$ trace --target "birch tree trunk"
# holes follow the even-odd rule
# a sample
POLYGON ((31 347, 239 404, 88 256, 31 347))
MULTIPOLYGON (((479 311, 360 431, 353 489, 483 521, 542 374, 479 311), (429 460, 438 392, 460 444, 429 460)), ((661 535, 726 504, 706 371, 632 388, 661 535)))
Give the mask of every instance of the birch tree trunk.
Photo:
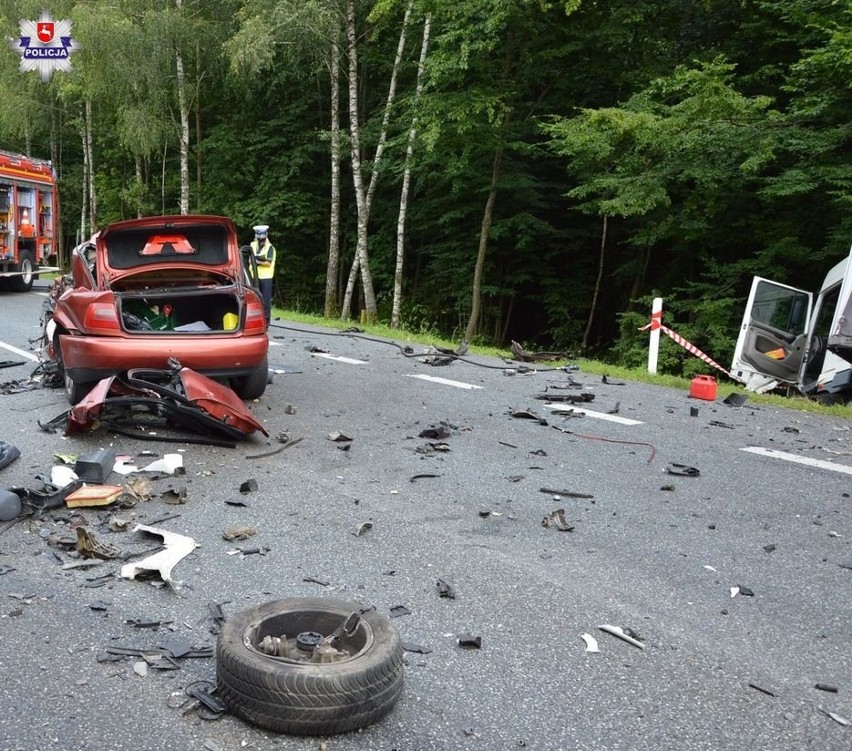
POLYGON ((85 103, 85 146, 88 159, 88 193, 89 225, 90 231, 93 232, 97 229, 96 212, 96 200, 95 181, 94 177, 95 173, 93 157, 93 125, 92 104, 91 99, 86 98, 85 103))
MULTIPOLYGON (((407 28, 413 7, 413 0, 409 0, 402 24, 385 106, 380 134, 372 164, 371 176, 366 195, 363 200, 363 213, 360 201, 358 205, 358 249, 351 267, 342 310, 343 317, 351 316, 351 303, 359 267, 360 269, 368 320, 374 321, 377 317, 377 311, 371 276, 369 269, 367 255, 367 228, 372 201, 378 181, 382 157, 386 143, 391 111, 395 99, 398 74, 405 48, 407 28), (361 234, 362 219, 364 228, 363 238, 361 234)), ((350 130, 356 122, 357 112, 357 56, 355 30, 354 0, 350 0, 347 6, 347 34, 349 42, 349 52, 350 130), (356 111, 353 116, 353 90, 355 94, 356 111), (356 63, 353 69, 353 59, 356 63)), ((352 136, 353 164, 353 181, 355 178, 355 158, 356 140, 354 130, 352 136)), ((360 154, 358 160, 358 172, 361 172, 360 154)), ((358 188, 356 184, 356 202, 358 202, 358 188)), ((359 180, 363 190, 363 181, 359 175, 359 180)), ((358 141, 360 144, 360 125, 358 141)))
MULTIPOLYGON (((182 54, 177 46, 175 50, 176 64, 178 102, 179 106, 180 128, 179 158, 180 162, 180 214, 185 215, 189 213, 189 114, 186 91, 186 79, 182 54)), ((176 8, 180 11, 182 7, 182 0, 176 0, 176 8)))
POLYGON ((608 216, 604 214, 603 219, 599 258, 598 271, 586 326, 582 341, 582 348, 584 351, 587 349, 597 304, 600 294, 605 264, 605 249, 607 240, 608 226, 608 216))
POLYGON ((509 115, 507 111, 503 118, 500 137, 494 156, 490 186, 482 221, 474 273, 471 303, 471 313, 466 328, 464 338, 469 342, 473 340, 478 328, 481 309, 481 294, 482 278, 494 208, 505 147, 505 133, 509 115))
POLYGON ((328 263, 327 264, 324 311, 325 318, 335 317, 338 313, 338 285, 340 234, 340 161, 341 155, 340 132, 340 49, 335 39, 331 41, 331 64, 330 68, 331 84, 331 100, 330 104, 331 126, 331 194, 328 263))
POLYGON ((417 106, 422 93, 425 63, 428 47, 432 17, 428 13, 424 21, 423 37, 418 65, 414 102, 414 113, 411 127, 409 131, 401 193, 397 229, 397 243, 391 323, 393 329, 399 328, 402 294, 402 288, 405 248, 405 230, 411 175, 411 164, 417 132, 417 106))
POLYGON ((90 170, 88 144, 86 136, 85 113, 85 106, 84 108, 81 131, 81 137, 83 157, 82 193, 81 198, 80 233, 76 241, 80 242, 84 241, 88 236, 86 230, 87 225, 90 170))

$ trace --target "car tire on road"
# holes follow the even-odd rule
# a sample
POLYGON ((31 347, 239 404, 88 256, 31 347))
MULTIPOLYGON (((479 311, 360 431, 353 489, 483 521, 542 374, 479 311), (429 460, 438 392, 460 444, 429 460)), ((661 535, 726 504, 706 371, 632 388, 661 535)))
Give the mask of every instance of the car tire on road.
POLYGON ((329 636, 360 608, 359 604, 326 598, 291 598, 270 602, 241 612, 226 621, 218 637, 216 670, 219 694, 232 713, 252 724, 271 731, 301 735, 327 735, 356 730, 376 722, 390 711, 400 695, 403 684, 402 646, 398 632, 388 619, 371 610, 361 614, 356 628, 338 646, 349 655, 330 662, 312 662, 267 654, 260 643, 265 639, 288 636, 292 639, 305 634, 329 636))
POLYGON ((36 278, 32 254, 30 251, 22 251, 20 255, 20 259, 15 269, 16 272, 21 272, 21 275, 8 278, 9 286, 13 292, 27 292, 32 289, 34 279, 36 278))
POLYGON ((238 396, 245 400, 249 400, 259 398, 265 392, 269 377, 268 360, 268 356, 265 356, 260 364, 249 374, 245 376, 231 378, 231 387, 238 396))

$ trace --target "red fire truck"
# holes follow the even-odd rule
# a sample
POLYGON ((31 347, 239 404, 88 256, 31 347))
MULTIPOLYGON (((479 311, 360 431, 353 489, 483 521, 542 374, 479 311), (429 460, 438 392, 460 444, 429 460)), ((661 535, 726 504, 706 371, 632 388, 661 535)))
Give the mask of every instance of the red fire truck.
POLYGON ((25 292, 30 290, 39 270, 44 271, 49 259, 58 259, 57 216, 58 207, 56 181, 51 162, 11 153, 0 151, 0 290, 25 292))

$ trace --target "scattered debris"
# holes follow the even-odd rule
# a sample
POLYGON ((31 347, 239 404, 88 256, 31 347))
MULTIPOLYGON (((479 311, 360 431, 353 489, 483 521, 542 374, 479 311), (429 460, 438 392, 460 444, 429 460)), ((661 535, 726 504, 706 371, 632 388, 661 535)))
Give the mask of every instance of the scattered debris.
POLYGON ((848 726, 852 725, 850 721, 844 717, 836 713, 826 710, 821 707, 817 707, 821 712, 839 724, 844 726, 848 726))
POLYGON ((692 406, 694 407, 690 407, 690 415, 691 417, 695 417, 699 416, 699 409, 700 408, 692 406))
POLYGON ((724 404, 737 407, 742 406, 748 399, 747 395, 735 393, 731 393, 730 395, 726 397, 723 401, 724 404))
POLYGON ((605 373, 602 377, 602 383, 608 385, 623 386, 627 384, 624 382, 610 381, 605 373))
POLYGON ((763 546, 763 550, 768 553, 774 552, 775 551, 777 547, 775 544, 771 543, 763 546))
POLYGON ((748 686, 767 695, 774 697, 777 695, 770 690, 760 686, 752 682, 748 682, 748 686))
POLYGON ((455 594, 454 590, 451 585, 442 579, 438 579, 436 584, 440 598, 455 599, 455 594))
POLYGON ((397 605, 391 607, 389 611, 390 617, 395 618, 411 614, 411 612, 406 606, 402 605, 397 605))
POLYGON ((369 521, 358 524, 352 532, 353 535, 357 537, 363 535, 361 534, 365 532, 373 529, 373 523, 369 521))
POLYGON ((77 540, 76 545, 77 552, 84 558, 97 558, 105 560, 114 559, 121 557, 122 551, 114 545, 101 543, 97 541, 95 537, 86 527, 81 526, 76 529, 77 540))
POLYGON ((581 639, 583 639, 586 644, 586 648, 585 651, 595 653, 599 652, 599 648, 597 640, 591 635, 587 633, 581 634, 581 639))
POLYGON ((454 426, 453 426, 446 422, 442 421, 442 422, 432 425, 424 429, 420 432, 418 437, 443 440, 449 437, 453 434, 454 426))
POLYGON ((559 490, 544 487, 540 488, 540 492, 556 496, 583 499, 590 499, 595 498, 593 494, 582 493, 566 490, 559 490))
POLYGON ((258 489, 258 482, 254 479, 250 479, 245 481, 240 485, 239 489, 240 493, 246 494, 252 492, 256 492, 258 489))
POLYGON ((531 410, 521 409, 514 409, 509 413, 513 418, 524 419, 530 419, 536 421, 540 424, 545 426, 548 425, 548 421, 531 410))
POLYGON ((330 585, 330 581, 323 580, 313 577, 304 577, 301 581, 308 583, 314 583, 324 587, 330 585))
POLYGON ((644 650, 645 646, 641 641, 627 633, 626 630, 618 626, 614 626, 605 624, 598 627, 600 630, 615 636, 640 649, 644 650))
POLYGON ((838 693, 838 689, 835 685, 823 683, 816 683, 814 687, 818 690, 830 693, 838 693))
POLYGON ((410 478, 410 482, 414 483, 419 479, 436 478, 440 478, 441 476, 440 474, 424 473, 414 475, 410 478))
POLYGON ((458 635, 457 639, 458 645, 463 648, 473 648, 477 649, 481 648, 481 636, 466 633, 458 635))
POLYGON ((129 563, 122 567, 120 574, 122 578, 134 579, 139 574, 145 572, 158 572, 162 580, 176 590, 180 589, 182 582, 171 579, 171 571, 177 563, 199 546, 197 542, 189 537, 146 525, 137 525, 133 530, 137 532, 144 532, 162 537, 165 549, 154 554, 137 563, 129 563))
POLYGON ((228 541, 239 540, 244 540, 256 534, 256 528, 249 526, 237 526, 224 531, 223 534, 223 539, 228 541))
POLYGON ((721 421, 715 420, 710 420, 708 424, 711 426, 719 427, 729 429, 735 429, 735 426, 721 421))
POLYGON ((564 531, 569 532, 574 530, 574 525, 569 524, 565 518, 565 510, 561 508, 553 511, 542 519, 542 526, 546 528, 552 526, 556 527, 560 531, 564 531))
POLYGON ((114 451, 102 448, 86 455, 77 458, 74 466, 74 470, 78 478, 88 482, 99 484, 105 483, 108 476, 112 473, 116 460, 116 455, 114 451))
POLYGON ((665 468, 665 472, 672 475, 683 476, 696 477, 700 476, 700 472, 697 468, 682 464, 676 463, 671 463, 665 468))
POLYGON ((675 485, 669 484, 661 486, 660 490, 664 491, 668 491, 672 492, 676 489, 675 485))
POLYGON ((566 352, 540 352, 536 353, 526 350, 517 342, 513 340, 511 343, 511 351, 514 358, 523 362, 553 361, 573 359, 573 354, 566 352))
POLYGON ((263 458, 275 455, 300 443, 303 441, 303 437, 302 437, 291 440, 285 440, 282 445, 274 449, 268 451, 252 454, 248 454, 244 457, 247 459, 254 459, 263 458))
POLYGON ((4 441, 0 441, 0 469, 2 469, 9 465, 20 457, 20 450, 15 446, 4 441))
POLYGON ((432 653, 432 649, 415 643, 409 642, 402 642, 402 646, 405 651, 413 653, 422 654, 426 655, 432 653))
POLYGON ((350 437, 339 431, 334 432, 327 434, 330 441, 337 442, 351 442, 353 439, 350 437))

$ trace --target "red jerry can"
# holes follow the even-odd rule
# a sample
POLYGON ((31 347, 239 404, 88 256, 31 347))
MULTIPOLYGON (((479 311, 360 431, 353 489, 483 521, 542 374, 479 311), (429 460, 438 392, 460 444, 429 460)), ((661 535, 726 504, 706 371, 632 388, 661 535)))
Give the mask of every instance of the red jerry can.
POLYGON ((712 376, 706 375, 700 375, 693 378, 690 385, 690 397, 710 401, 715 401, 717 394, 717 385, 716 381, 712 376))

